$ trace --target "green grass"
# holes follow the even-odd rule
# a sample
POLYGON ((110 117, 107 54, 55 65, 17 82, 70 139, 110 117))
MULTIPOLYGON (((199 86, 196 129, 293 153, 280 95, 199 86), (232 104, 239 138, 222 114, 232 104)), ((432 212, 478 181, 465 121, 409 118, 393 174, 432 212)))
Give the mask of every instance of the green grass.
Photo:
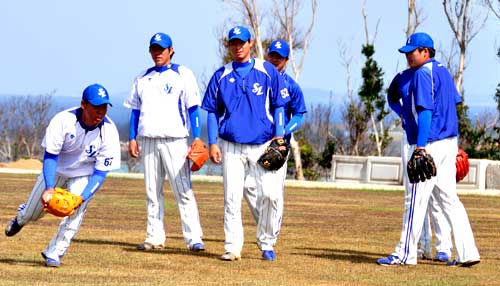
MULTIPOLYGON (((255 243, 255 225, 245 202, 242 203, 245 233, 245 243, 240 262, 224 262, 217 258, 224 252, 223 211, 223 191, 220 183, 193 183, 199 207, 207 250, 199 254, 190 253, 184 244, 177 208, 167 182, 165 187, 167 240, 165 250, 147 253, 136 251, 135 246, 144 240, 146 223, 146 206, 143 180, 108 178, 103 187, 89 205, 85 219, 59 269, 44 268, 41 252, 57 229, 59 219, 49 215, 27 226, 13 238, 0 235, 0 285, 420 285, 500 285, 500 197, 466 196, 460 197, 468 212, 482 259, 480 264, 472 268, 449 268, 440 263, 423 261, 416 266, 383 267, 376 265, 375 260, 392 252, 399 237, 404 193, 395 191, 337 190, 301 188, 287 188, 285 198, 285 210, 282 230, 276 247, 277 261, 267 262, 260 259, 260 252, 255 243)), ((17 208, 29 195, 35 175, 0 174, 4 186, 0 194, 0 224, 2 228, 14 214, 17 208)))

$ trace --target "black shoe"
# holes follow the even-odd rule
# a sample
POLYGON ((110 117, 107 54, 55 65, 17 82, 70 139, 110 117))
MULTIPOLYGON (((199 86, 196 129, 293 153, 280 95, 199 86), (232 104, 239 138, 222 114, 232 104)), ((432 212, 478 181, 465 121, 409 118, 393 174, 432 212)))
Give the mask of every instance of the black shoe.
POLYGON ((15 216, 14 218, 10 220, 5 229, 5 232, 6 236, 13 236, 19 232, 22 228, 23 226, 19 224, 18 225, 17 219, 15 216))

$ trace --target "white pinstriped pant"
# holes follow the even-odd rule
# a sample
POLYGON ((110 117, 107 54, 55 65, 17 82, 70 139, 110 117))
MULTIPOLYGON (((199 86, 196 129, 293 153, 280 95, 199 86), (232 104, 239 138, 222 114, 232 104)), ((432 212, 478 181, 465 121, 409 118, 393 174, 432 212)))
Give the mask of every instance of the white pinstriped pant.
MULTIPOLYGON (((433 195, 442 210, 452 229, 454 236, 458 262, 463 262, 480 258, 466 211, 456 192, 456 184, 455 177, 456 173, 455 160, 458 151, 457 142, 457 138, 453 137, 426 144, 426 151, 431 154, 435 162, 437 169, 437 176, 423 182, 411 184, 405 179, 405 201, 403 219, 403 225, 400 240, 395 249, 394 255, 398 256, 404 264, 417 264, 417 242, 420 237, 424 220, 427 210, 430 196, 433 195)), ((410 158, 415 146, 413 144, 407 151, 407 158, 410 158)))
MULTIPOLYGON (((51 240, 46 248, 43 252, 47 257, 54 259, 58 261, 64 256, 72 240, 78 231, 82 222, 87 206, 91 199, 89 199, 81 204, 72 216, 68 216, 63 218, 56 233, 51 240)), ((39 219, 45 215, 41 201, 41 197, 45 189, 45 182, 43 176, 43 172, 38 176, 31 193, 26 203, 20 206, 17 216, 17 220, 20 225, 26 225, 31 222, 39 219)), ((56 187, 66 188, 73 194, 81 195, 87 184, 90 176, 86 176, 71 178, 56 176, 56 187)))
POLYGON ((250 176, 254 178, 257 192, 256 205, 259 214, 257 224, 256 236, 258 245, 261 250, 272 250, 276 242, 280 226, 276 223, 279 219, 278 205, 282 196, 283 186, 282 174, 278 171, 267 171, 257 164, 257 160, 266 148, 269 142, 257 145, 241 144, 231 142, 219 139, 219 143, 222 153, 224 192, 224 214, 225 248, 226 252, 231 252, 240 256, 244 241, 244 236, 241 212, 241 207, 246 177, 250 176))
MULTIPOLYGON (((419 242, 420 244, 420 248, 428 258, 432 258, 432 232, 431 221, 433 226, 436 238, 436 252, 445 252, 450 258, 452 253, 453 245, 451 237, 451 227, 444 214, 443 211, 433 193, 431 193, 429 204, 425 217, 419 242)), ((403 136, 401 141, 402 149, 402 161, 405 169, 409 157, 413 151, 409 152, 412 147, 408 143, 406 134, 403 130, 403 136)), ((406 175, 403 180, 409 180, 406 175)))
MULTIPOLYGON (((258 223, 259 216, 259 212, 257 208, 257 192, 255 179, 252 175, 248 175, 245 179, 243 196, 246 201, 252 215, 256 223, 258 223)), ((277 210, 278 214, 275 221, 273 221, 273 224, 276 224, 276 235, 278 235, 280 231, 282 223, 283 218, 284 206, 284 182, 286 178, 287 170, 287 165, 288 157, 282 168, 276 171, 281 173, 281 177, 283 182, 280 196, 278 197, 277 210)))
POLYGON ((168 175, 168 179, 176 201, 178 206, 182 225, 182 230, 185 242, 188 247, 196 243, 201 243, 203 235, 197 205, 191 184, 190 167, 186 157, 188 150, 187 138, 158 138, 140 137, 141 154, 144 164, 145 183, 147 199, 147 235, 145 242, 156 245, 165 243, 166 237, 164 225, 164 195, 163 188, 166 175, 168 175))

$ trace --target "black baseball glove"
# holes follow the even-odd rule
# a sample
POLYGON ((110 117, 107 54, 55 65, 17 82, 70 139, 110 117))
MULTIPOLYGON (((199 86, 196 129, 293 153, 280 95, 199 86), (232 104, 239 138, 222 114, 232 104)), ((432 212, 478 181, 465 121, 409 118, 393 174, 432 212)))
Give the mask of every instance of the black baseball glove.
POLYGON ((284 164, 288 155, 289 149, 284 139, 282 138, 274 138, 271 142, 263 154, 262 154, 257 162, 266 170, 274 171, 280 169, 284 164))
POLYGON ((410 159, 407 164, 407 172, 410 183, 426 182, 424 181, 434 176, 436 176, 436 167, 433 159, 431 155, 426 152, 425 149, 415 149, 410 159))

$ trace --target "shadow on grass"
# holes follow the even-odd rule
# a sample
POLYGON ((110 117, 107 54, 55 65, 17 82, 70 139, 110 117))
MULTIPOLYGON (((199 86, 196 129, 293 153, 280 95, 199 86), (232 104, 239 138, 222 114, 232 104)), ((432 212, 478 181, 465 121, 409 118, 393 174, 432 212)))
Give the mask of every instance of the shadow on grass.
MULTIPOLYGON (((74 239, 73 242, 78 243, 90 244, 97 245, 108 245, 121 246, 123 251, 130 252, 144 253, 145 252, 155 254, 167 254, 190 255, 196 255, 204 257, 219 257, 220 254, 211 253, 206 251, 198 252, 193 252, 187 248, 180 248, 168 247, 168 243, 165 248, 161 249, 157 249, 149 251, 138 250, 137 247, 139 243, 131 243, 119 241, 106 240, 92 239, 74 239)), ((183 240, 183 238, 178 236, 172 236, 167 238, 167 240, 183 240)), ((204 239, 204 241, 208 241, 223 242, 222 240, 212 239, 204 239)))
POLYGON ((348 261, 354 263, 375 263, 378 258, 384 257, 388 255, 388 253, 380 254, 382 253, 377 253, 361 251, 350 250, 342 249, 320 248, 307 248, 296 248, 294 249, 306 251, 307 252, 295 252, 291 255, 296 255, 309 256, 319 258, 334 260, 339 260, 348 261))
POLYGON ((31 266, 44 266, 44 261, 42 260, 38 261, 32 260, 22 259, 18 259, 2 258, 4 259, 0 259, 0 264, 20 265, 31 266))

